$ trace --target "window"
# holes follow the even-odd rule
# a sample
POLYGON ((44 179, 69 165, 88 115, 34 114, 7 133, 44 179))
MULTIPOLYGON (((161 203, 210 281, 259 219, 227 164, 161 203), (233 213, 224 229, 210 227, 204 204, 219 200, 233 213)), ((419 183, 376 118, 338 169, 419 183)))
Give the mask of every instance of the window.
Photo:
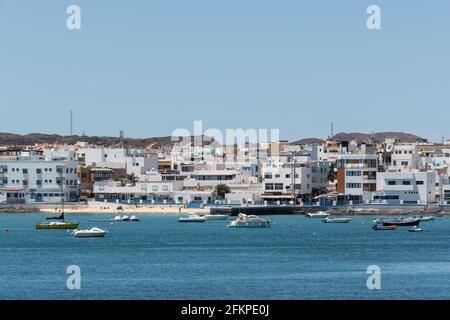
POLYGON ((270 174, 265 174, 264 178, 267 179, 272 179, 272 175, 270 174))
POLYGON ((169 186, 167 185, 163 185, 162 187, 162 191, 169 191, 169 186))
POLYGON ((28 169, 24 168, 23 170, 22 168, 22 173, 24 174, 28 174, 28 169))
POLYGON ((280 174, 275 174, 275 178, 280 178, 280 174))
POLYGON ((346 186, 346 188, 353 189, 361 188, 361 183, 347 183, 346 186))
POLYGON ((283 190, 283 184, 281 183, 276 183, 275 186, 275 190, 283 190))
POLYGON ((42 172, 42 169, 38 169, 40 168, 36 169, 36 173, 39 174, 43 173, 42 172))
POLYGON ((396 181, 390 180, 389 182, 388 180, 388 185, 396 185, 396 181))
POLYGON ((416 185, 424 185, 424 181, 416 181, 416 185))
POLYGON ((286 174, 285 177, 286 178, 290 178, 290 174, 286 174))
POLYGON ((360 176, 362 175, 362 171, 346 171, 346 176, 360 176))
POLYGON ((274 184, 272 183, 266 183, 265 185, 265 189, 268 190, 274 190, 274 184))
POLYGON ((40 180, 36 180, 36 184, 37 186, 41 186, 42 185, 42 181, 40 180))
POLYGON ((411 182, 409 181, 403 181, 402 184, 405 185, 411 185, 411 182))

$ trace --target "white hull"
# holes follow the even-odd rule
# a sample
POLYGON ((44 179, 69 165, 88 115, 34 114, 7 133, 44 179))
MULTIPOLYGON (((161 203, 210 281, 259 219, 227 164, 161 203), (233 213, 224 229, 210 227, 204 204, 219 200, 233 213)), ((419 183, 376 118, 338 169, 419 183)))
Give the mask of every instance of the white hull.
POLYGON ((178 222, 191 223, 189 222, 195 223, 204 222, 208 219, 205 217, 203 217, 195 215, 192 215, 188 217, 183 217, 179 218, 178 222))
POLYGON ((74 230, 72 233, 73 236, 77 238, 91 238, 104 237, 108 231, 97 228, 91 228, 93 229, 81 230, 74 230))
POLYGON ((240 214, 237 219, 231 221, 228 225, 228 227, 237 228, 270 228, 271 226, 271 220, 267 218, 261 218, 253 215, 249 216, 242 214, 240 214))
POLYGON ((320 211, 322 212, 313 213, 309 213, 305 214, 305 217, 310 218, 325 218, 329 217, 329 214, 325 212, 320 211))
POLYGON ((326 218, 322 220, 323 222, 328 223, 348 223, 353 219, 349 218, 326 218))
POLYGON ((208 220, 226 220, 230 217, 227 215, 205 215, 204 217, 208 220))

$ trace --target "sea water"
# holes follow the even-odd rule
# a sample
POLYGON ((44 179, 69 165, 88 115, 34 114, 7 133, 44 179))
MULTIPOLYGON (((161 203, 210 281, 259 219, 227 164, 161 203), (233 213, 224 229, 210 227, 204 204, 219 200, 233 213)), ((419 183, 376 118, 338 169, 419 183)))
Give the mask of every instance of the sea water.
POLYGON ((67 220, 80 221, 80 228, 97 227, 106 228, 109 232, 105 238, 74 238, 65 230, 34 230, 35 222, 46 221, 43 214, 1 214, 0 222, 0 299, 450 299, 450 218, 446 217, 422 223, 423 232, 408 232, 408 227, 390 231, 375 231, 370 228, 374 217, 354 217, 349 224, 327 224, 318 219, 308 219, 301 216, 272 216, 272 228, 262 229, 227 228, 227 221, 207 221, 203 223, 178 223, 176 215, 139 215, 141 222, 110 222, 114 215, 96 214, 68 215, 67 220), (80 267, 80 289, 69 289, 67 268, 73 265, 80 267), (367 282, 371 274, 366 271, 373 265, 380 267, 379 289, 369 289, 367 282))

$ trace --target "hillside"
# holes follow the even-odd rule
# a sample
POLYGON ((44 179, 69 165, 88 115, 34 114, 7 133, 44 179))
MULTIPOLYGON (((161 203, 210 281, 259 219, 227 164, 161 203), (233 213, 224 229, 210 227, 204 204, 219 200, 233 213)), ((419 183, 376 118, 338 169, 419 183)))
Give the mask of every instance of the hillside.
POLYGON ((416 135, 402 132, 380 132, 371 134, 363 133, 349 133, 341 132, 332 137, 332 140, 339 142, 356 140, 359 143, 364 142, 368 142, 371 140, 375 143, 379 143, 383 142, 387 139, 390 138, 394 139, 398 142, 405 143, 426 142, 427 140, 423 138, 416 135))
POLYGON ((16 145, 21 146, 39 144, 74 144, 80 141, 88 142, 90 144, 102 146, 118 146, 123 144, 128 147, 137 148, 145 148, 151 145, 156 148, 163 146, 172 145, 171 137, 158 137, 137 139, 129 138, 122 139, 118 137, 94 136, 65 136, 53 134, 45 134, 35 133, 23 135, 8 133, 0 133, 0 145, 16 145))
MULTIPOLYGON (((371 134, 365 133, 348 133, 342 132, 333 136, 331 140, 339 142, 356 140, 359 143, 364 142, 368 143, 371 139, 375 143, 379 143, 383 142, 388 138, 392 138, 401 143, 427 142, 427 140, 423 138, 416 135, 402 132, 380 132, 371 134)), ((324 140, 317 138, 305 138, 289 143, 292 145, 316 144, 320 144, 324 142, 324 140)))

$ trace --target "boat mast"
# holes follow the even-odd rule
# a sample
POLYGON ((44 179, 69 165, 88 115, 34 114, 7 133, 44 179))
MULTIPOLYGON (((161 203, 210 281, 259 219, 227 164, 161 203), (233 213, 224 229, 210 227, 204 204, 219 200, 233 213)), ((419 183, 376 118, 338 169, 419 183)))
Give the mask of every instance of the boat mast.
POLYGON ((63 169, 61 169, 60 183, 61 193, 61 203, 62 211, 61 216, 62 214, 62 219, 64 222, 64 199, 65 197, 64 198, 63 182, 64 184, 63 179, 63 169))

